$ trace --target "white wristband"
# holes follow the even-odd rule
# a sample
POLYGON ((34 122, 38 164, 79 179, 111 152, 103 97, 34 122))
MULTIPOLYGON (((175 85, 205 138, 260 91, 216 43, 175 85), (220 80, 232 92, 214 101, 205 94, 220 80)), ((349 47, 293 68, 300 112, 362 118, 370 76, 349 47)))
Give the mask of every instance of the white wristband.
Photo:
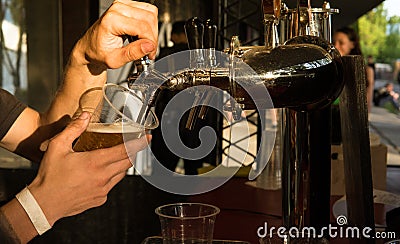
POLYGON ((51 226, 45 216, 42 210, 37 202, 29 190, 27 186, 23 190, 16 195, 16 198, 20 203, 29 217, 32 223, 37 231, 39 235, 41 235, 51 228, 51 226))

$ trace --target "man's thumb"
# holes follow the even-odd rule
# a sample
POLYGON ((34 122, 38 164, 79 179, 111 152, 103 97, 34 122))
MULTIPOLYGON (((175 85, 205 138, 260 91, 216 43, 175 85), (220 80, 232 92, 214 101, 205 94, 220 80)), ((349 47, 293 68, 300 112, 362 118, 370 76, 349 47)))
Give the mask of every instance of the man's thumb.
POLYGON ((79 137, 86 129, 89 123, 90 119, 90 114, 87 112, 82 112, 77 119, 73 120, 59 135, 59 137, 63 140, 69 145, 71 145, 73 141, 79 137))

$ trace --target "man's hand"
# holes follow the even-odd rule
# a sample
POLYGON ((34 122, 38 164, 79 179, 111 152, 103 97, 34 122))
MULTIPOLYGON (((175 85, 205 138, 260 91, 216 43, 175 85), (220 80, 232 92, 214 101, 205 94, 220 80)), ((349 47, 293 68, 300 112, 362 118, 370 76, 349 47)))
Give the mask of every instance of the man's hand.
POLYGON ((85 51, 84 57, 87 63, 93 63, 102 64, 109 68, 118 68, 131 61, 136 60, 148 54, 150 59, 154 59, 156 52, 158 32, 157 8, 153 5, 146 3, 127 0, 116 0, 98 21, 88 30, 83 38, 79 42, 77 47, 85 51), (123 37, 127 35, 137 36, 138 40, 123 47, 123 37))
POLYGON ((146 3, 127 0, 117 0, 110 7, 88 30, 82 38, 78 41, 73 50, 65 70, 64 81, 48 111, 41 116, 41 124, 48 124, 59 120, 65 116, 72 116, 78 107, 79 99, 83 92, 93 87, 100 87, 104 85, 107 79, 106 72, 108 68, 112 69, 121 67, 131 61, 136 60, 146 55, 153 59, 155 58, 157 44, 158 30, 158 9, 153 5, 146 3), (126 36, 136 36, 138 40, 124 46, 124 41, 126 36))
POLYGON ((30 190, 43 210, 51 226, 60 218, 77 214, 94 207, 104 204, 107 199, 107 193, 126 175, 126 170, 132 166, 129 158, 133 159, 137 152, 143 150, 148 144, 149 137, 144 137, 110 148, 96 150, 88 152, 74 152, 72 148, 72 143, 86 128, 90 119, 89 113, 83 113, 81 117, 70 123, 65 130, 50 140, 46 153, 41 163, 37 177, 34 180, 29 186, 30 190))

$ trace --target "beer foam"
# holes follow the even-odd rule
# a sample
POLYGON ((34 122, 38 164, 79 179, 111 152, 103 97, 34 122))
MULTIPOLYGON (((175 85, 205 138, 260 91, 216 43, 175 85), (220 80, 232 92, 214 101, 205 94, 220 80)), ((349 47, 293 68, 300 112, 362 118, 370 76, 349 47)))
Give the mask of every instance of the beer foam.
POLYGON ((103 133, 131 133, 140 132, 144 130, 144 127, 139 125, 140 124, 132 123, 125 124, 119 123, 106 124, 104 123, 90 123, 87 129, 88 132, 103 133))

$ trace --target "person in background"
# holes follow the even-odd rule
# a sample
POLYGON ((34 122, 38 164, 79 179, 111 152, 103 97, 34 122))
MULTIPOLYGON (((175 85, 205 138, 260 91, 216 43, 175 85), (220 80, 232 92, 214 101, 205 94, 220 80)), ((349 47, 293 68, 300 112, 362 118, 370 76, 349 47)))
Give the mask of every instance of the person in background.
POLYGON ((126 175, 126 170, 132 166, 129 158, 147 146, 150 137, 143 137, 118 146, 87 152, 74 152, 72 148, 73 141, 87 128, 91 115, 83 112, 78 119, 71 121, 71 117, 77 109, 81 94, 92 87, 103 86, 106 81, 106 70, 120 67, 147 54, 150 58, 155 59, 158 32, 157 9, 154 5, 126 0, 116 0, 111 6, 75 45, 66 68, 62 84, 48 110, 44 113, 40 113, 19 102, 14 96, 0 88, 0 109, 3 113, 0 117, 0 146, 36 162, 40 162, 38 173, 34 180, 13 199, 0 208, 0 243, 26 243, 50 229, 56 221, 64 217, 71 216, 106 203, 108 192, 126 175), (123 44, 123 35, 138 36, 138 40, 125 46, 123 44))
POLYGON ((372 108, 373 102, 374 93, 375 81, 375 64, 374 59, 372 55, 369 55, 367 58, 366 74, 367 76, 366 77, 368 82, 367 91, 367 95, 368 111, 370 112, 372 108))
POLYGON ((342 56, 347 55, 362 55, 362 53, 360 45, 360 41, 358 35, 355 30, 349 27, 342 27, 344 28, 337 29, 334 34, 333 39, 333 43, 342 56))
MULTIPOLYGON (((345 27, 338 29, 334 32, 333 39, 333 43, 335 47, 339 52, 341 56, 350 55, 362 55, 360 44, 359 37, 355 30, 349 27, 345 27)), ((339 104, 339 98, 333 102, 332 111, 332 144, 337 144, 337 145, 341 144, 342 140, 341 133, 341 124, 339 104)), ((373 90, 373 86, 369 85, 369 83, 373 83, 367 78, 367 82, 366 86, 367 94, 369 89, 373 90)), ((372 102, 372 94, 370 100, 367 95, 367 103, 368 113, 371 107, 370 103, 372 102)), ((367 69, 366 71, 366 77, 367 75, 367 69)))
MULTIPOLYGON (((335 48, 339 51, 342 56, 349 55, 363 55, 361 49, 359 37, 355 30, 349 27, 344 27, 335 31, 333 37, 335 48)), ((366 68, 366 77, 367 85, 366 83, 367 99, 368 111, 370 112, 372 105, 374 85, 374 69, 368 64, 366 68)), ((371 59, 368 60, 371 62, 371 59)), ((372 61, 373 63, 373 58, 372 61)))
POLYGON ((397 75, 397 81, 400 85, 400 70, 397 75))
POLYGON ((394 87, 393 83, 389 82, 390 83, 386 83, 385 86, 378 90, 377 105, 380 106, 385 106, 386 103, 388 103, 393 107, 394 111, 396 114, 400 112, 400 108, 399 99, 400 95, 396 92, 394 91, 394 87))

